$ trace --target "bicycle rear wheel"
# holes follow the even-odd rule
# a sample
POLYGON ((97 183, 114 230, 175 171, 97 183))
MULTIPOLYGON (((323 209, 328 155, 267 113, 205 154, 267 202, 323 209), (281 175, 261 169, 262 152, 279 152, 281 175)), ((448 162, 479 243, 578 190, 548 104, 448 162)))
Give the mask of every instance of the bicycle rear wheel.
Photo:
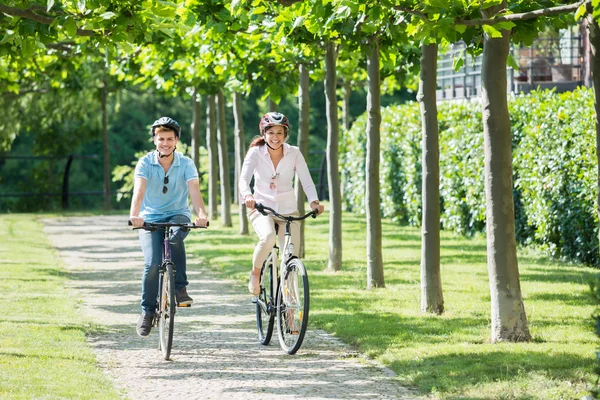
POLYGON ((261 344, 265 345, 269 344, 272 336, 274 325, 274 314, 273 310, 275 302, 275 299, 273 287, 273 273, 274 271, 272 254, 267 259, 263 264, 261 271, 260 284, 261 290, 260 294, 256 300, 256 321, 258 333, 258 337, 261 344))
POLYGON ((160 279, 160 294, 158 314, 158 327, 160 340, 159 347, 161 350, 165 360, 169 360, 172 347, 175 310, 176 310, 175 293, 174 279, 173 264, 169 263, 165 265, 165 269, 160 279))
POLYGON ((305 267, 301 260, 293 258, 285 265, 280 285, 277 296, 277 324, 279 341, 282 349, 291 355, 296 353, 302 344, 307 328, 309 312, 309 287, 308 278, 305 267))

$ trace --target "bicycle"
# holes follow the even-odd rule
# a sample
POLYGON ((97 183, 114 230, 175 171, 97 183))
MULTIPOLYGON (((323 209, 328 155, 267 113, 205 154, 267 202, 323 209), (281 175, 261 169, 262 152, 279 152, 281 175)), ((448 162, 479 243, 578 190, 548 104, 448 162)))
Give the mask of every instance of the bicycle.
MULTIPOLYGON (((315 219, 318 212, 314 210, 300 217, 286 216, 281 215, 271 208, 258 203, 254 206, 260 214, 267 215, 267 211, 285 221, 285 236, 282 260, 278 269, 274 268, 278 263, 279 248, 276 243, 261 268, 260 281, 260 294, 255 298, 256 308, 256 322, 260 344, 268 345, 272 337, 275 319, 277 322, 277 329, 279 342, 282 349, 291 355, 295 354, 301 346, 307 329, 309 310, 309 282, 305 266, 299 258, 293 255, 294 245, 291 241, 290 222, 303 220, 311 216, 315 219)), ((278 225, 274 225, 277 233, 278 225)))
POLYGON ((134 230, 141 229, 154 232, 160 229, 163 231, 163 260, 159 268, 159 274, 158 291, 156 311, 154 315, 153 327, 158 327, 159 335, 159 350, 161 350, 165 360, 169 360, 172 347, 173 340, 174 320, 176 311, 175 288, 175 278, 176 266, 171 260, 171 251, 170 238, 173 233, 172 228, 177 227, 181 229, 188 230, 198 228, 208 228, 208 222, 206 227, 198 226, 191 223, 151 223, 145 222, 143 227, 135 227, 134 230))

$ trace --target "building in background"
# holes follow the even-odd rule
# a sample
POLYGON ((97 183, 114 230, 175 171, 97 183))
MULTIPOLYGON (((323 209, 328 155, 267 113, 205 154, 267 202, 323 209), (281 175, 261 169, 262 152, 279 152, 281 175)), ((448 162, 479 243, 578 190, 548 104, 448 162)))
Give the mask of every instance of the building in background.
MULTIPOLYGON (((508 92, 517 94, 522 93, 527 93, 538 88, 543 89, 555 88, 557 92, 571 91, 580 86, 591 86, 590 50, 587 27, 583 24, 558 31, 547 31, 540 34, 530 47, 513 45, 511 55, 518 69, 508 66, 507 71, 508 92)), ((465 53, 465 43, 458 43, 451 46, 447 52, 438 58, 438 81, 437 100, 471 99, 479 96, 481 89, 481 55, 474 58, 465 53), (462 52, 465 64, 456 72, 453 67, 455 59, 459 58, 462 52)))

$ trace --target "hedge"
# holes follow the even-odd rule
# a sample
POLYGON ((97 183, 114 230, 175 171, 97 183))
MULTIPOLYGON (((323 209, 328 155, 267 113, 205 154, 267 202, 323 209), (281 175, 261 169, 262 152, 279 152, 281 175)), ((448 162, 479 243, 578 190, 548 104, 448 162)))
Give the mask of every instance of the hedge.
MULTIPOLYGON (((596 209, 597 183, 597 166, 594 119, 593 90, 582 88, 572 92, 557 94, 552 91, 539 91, 511 98, 509 102, 512 132, 515 212, 517 241, 524 244, 536 244, 553 256, 598 266, 598 217, 596 209)), ((473 102, 457 103, 442 103, 438 107, 440 146, 440 199, 442 228, 466 235, 485 232, 485 203, 483 129, 480 104, 473 102)), ((381 145, 381 208, 383 216, 402 223, 418 226, 421 222, 421 126, 418 103, 411 103, 382 108, 381 145)), ((362 115, 344 136, 341 167, 344 198, 346 209, 364 213, 365 189, 366 115, 362 115)))

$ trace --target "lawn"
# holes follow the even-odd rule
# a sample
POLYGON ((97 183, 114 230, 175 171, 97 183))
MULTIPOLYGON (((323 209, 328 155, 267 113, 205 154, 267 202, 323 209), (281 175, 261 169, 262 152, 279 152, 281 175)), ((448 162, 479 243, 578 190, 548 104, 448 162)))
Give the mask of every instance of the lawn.
MULTIPOLYGON (((441 263, 445 313, 441 316, 426 315, 420 312, 420 232, 418 228, 400 226, 389 221, 383 221, 383 247, 385 288, 366 291, 366 224, 364 216, 347 213, 343 215, 343 268, 339 273, 326 272, 328 248, 328 216, 326 212, 321 218, 307 221, 306 264, 308 268, 311 287, 311 308, 310 327, 325 329, 394 370, 401 382, 435 398, 488 399, 576 399, 585 395, 595 364, 595 352, 598 344, 591 316, 594 308, 588 285, 588 278, 597 271, 584 266, 552 261, 529 249, 519 249, 519 266, 525 306, 533 339, 528 343, 490 343, 490 300, 487 271, 485 237, 466 238, 443 232, 441 239, 441 263)), ((240 236, 236 214, 233 228, 223 228, 218 221, 211 221, 210 230, 201 235, 189 235, 187 247, 189 255, 204 260, 224 277, 233 278, 246 285, 255 238, 252 227, 250 236, 240 236)))
POLYGON ((63 269, 57 255, 42 232, 37 215, 9 214, 0 216, 0 257, 3 262, 0 284, 0 302, 2 309, 0 322, 0 398, 23 399, 120 399, 120 395, 98 367, 94 356, 86 341, 86 334, 96 329, 101 329, 84 320, 78 309, 78 303, 65 287, 68 275, 63 269))
MULTIPOLYGON (((587 281, 597 271, 583 266, 552 261, 529 249, 519 249, 521 285, 533 340, 528 343, 490 344, 490 306, 484 238, 468 238, 442 233, 442 277, 446 312, 440 317, 420 313, 420 234, 418 229, 383 221, 383 249, 386 288, 366 290, 365 217, 347 212, 343 219, 343 269, 336 273, 326 272, 328 248, 328 216, 326 212, 321 218, 307 220, 307 254, 305 261, 309 271, 311 290, 310 328, 325 329, 396 371, 401 382, 433 398, 455 399, 577 399, 584 396, 593 373, 597 344, 591 315, 594 309, 587 281)), ((107 399, 119 398, 119 394, 99 369, 86 340, 86 334, 102 328, 85 321, 78 310, 76 298, 65 286, 68 276, 41 230, 38 215, 0 215, 0 252, 4 265, 4 278, 0 282, 3 310, 0 326, 0 398, 74 398, 107 399)), ((209 230, 188 236, 186 243, 189 256, 200 260, 223 276, 238 280, 241 290, 246 286, 255 235, 240 236, 236 214, 233 228, 223 228, 218 221, 212 221, 209 230)))

